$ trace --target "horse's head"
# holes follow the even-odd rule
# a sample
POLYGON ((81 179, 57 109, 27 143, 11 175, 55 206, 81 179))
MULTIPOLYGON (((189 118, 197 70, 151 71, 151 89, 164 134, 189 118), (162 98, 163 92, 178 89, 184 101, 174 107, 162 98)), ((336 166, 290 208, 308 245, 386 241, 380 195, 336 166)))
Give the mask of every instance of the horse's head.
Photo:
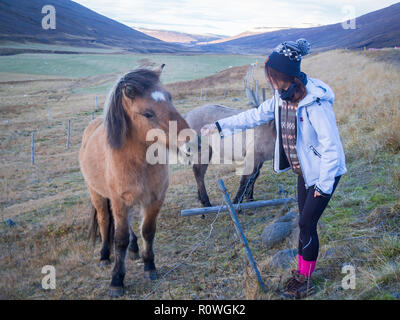
POLYGON ((146 143, 146 137, 149 130, 156 129, 161 130, 165 135, 158 136, 158 141, 164 144, 169 148, 171 143, 178 147, 182 145, 187 140, 179 141, 170 141, 169 136, 171 125, 176 127, 178 135, 181 130, 190 128, 187 123, 173 105, 171 94, 160 84, 160 76, 165 64, 155 71, 146 69, 137 69, 124 75, 117 83, 111 92, 109 96, 105 111, 105 122, 107 130, 107 140, 110 146, 114 149, 119 149, 124 145, 127 140, 132 139, 146 143))

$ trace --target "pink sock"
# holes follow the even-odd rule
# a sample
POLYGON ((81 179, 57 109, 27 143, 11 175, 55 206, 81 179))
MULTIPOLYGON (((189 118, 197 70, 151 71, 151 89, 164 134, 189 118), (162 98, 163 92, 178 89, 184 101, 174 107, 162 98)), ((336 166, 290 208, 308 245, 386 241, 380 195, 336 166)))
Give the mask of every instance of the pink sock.
POLYGON ((302 257, 301 267, 299 270, 300 274, 301 274, 307 277, 311 277, 312 274, 315 268, 316 264, 316 260, 314 261, 310 261, 304 260, 302 257))
POLYGON ((298 255, 298 270, 300 271, 302 268, 303 261, 303 257, 300 255, 298 255))

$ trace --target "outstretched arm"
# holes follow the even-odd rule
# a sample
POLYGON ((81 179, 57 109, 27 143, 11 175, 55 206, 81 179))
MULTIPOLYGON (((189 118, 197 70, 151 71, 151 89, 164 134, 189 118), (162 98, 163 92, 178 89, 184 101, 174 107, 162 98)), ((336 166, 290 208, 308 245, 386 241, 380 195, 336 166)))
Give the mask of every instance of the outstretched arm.
POLYGON ((226 118, 219 120, 214 124, 205 125, 202 129, 202 135, 207 135, 213 133, 217 130, 220 132, 221 137, 228 136, 233 134, 235 130, 239 130, 243 131, 257 126, 272 120, 274 119, 274 98, 272 97, 264 102, 257 108, 253 108, 236 115, 226 118))

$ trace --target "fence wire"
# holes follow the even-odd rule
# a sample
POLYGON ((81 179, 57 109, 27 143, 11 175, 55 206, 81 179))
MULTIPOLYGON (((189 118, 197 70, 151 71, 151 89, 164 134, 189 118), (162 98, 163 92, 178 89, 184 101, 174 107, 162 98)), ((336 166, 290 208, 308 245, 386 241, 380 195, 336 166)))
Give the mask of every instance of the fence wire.
POLYGON ((145 297, 144 295, 143 300, 147 300, 150 296, 154 294, 169 274, 176 270, 188 261, 193 254, 195 252, 206 242, 209 240, 212 234, 214 229, 214 225, 218 218, 222 207, 223 205, 223 201, 220 206, 220 208, 210 226, 210 229, 208 234, 206 238, 205 238, 193 246, 192 250, 189 253, 186 258, 177 264, 172 268, 165 273, 159 280, 151 292, 149 292, 145 297))
MULTIPOLYGON (((225 201, 222 201, 220 208, 210 226, 208 234, 205 238, 193 245, 192 248, 184 260, 178 263, 163 274, 151 291, 141 299, 146 300, 156 293, 160 287, 165 281, 169 275, 185 264, 200 247, 204 245, 211 237, 213 233, 215 224, 220 214, 220 211, 225 201)), ((214 282, 215 284, 213 289, 217 290, 219 298, 230 299, 226 296, 230 281, 236 281, 233 279, 231 280, 226 277, 222 279, 222 284, 218 282, 215 274, 213 283, 214 282)), ((254 181, 258 175, 262 167, 262 164, 258 166, 256 171, 251 175, 246 183, 245 187, 239 198, 238 204, 242 202, 248 188, 254 181)), ((240 240, 236 233, 233 222, 232 224, 231 222, 229 230, 229 237, 232 237, 234 245, 230 249, 231 255, 237 244, 239 244, 240 240)), ((253 211, 255 216, 246 223, 246 229, 250 228, 254 223, 260 219, 264 221, 266 217, 258 217, 256 214, 259 208, 255 208, 253 211)), ((281 196, 283 198, 292 193, 285 189, 282 184, 278 181, 278 192, 281 196)), ((248 264, 247 260, 243 259, 242 263, 240 263, 241 266, 237 272, 243 276, 248 264)), ((295 192, 296 186, 294 185, 289 188, 295 192)), ((288 212, 290 211, 289 206, 286 202, 285 205, 288 212)), ((266 192, 263 198, 266 199, 266 192)), ((224 269, 221 273, 225 273, 224 269)), ((200 233, 198 235, 200 238, 200 233)))

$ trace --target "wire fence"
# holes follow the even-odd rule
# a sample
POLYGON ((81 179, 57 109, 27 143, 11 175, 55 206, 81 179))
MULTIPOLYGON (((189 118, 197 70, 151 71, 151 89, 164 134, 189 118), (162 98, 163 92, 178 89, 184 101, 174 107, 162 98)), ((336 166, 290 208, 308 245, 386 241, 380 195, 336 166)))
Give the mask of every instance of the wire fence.
MULTIPOLYGON (((184 264, 190 259, 194 252, 198 250, 203 244, 209 240, 212 234, 214 229, 214 225, 218 218, 220 213, 220 209, 216 215, 210 226, 210 229, 208 234, 206 238, 195 244, 192 248, 192 249, 184 260, 178 263, 172 268, 165 273, 160 279, 155 286, 152 291, 147 294, 143 299, 145 300, 155 293, 167 276, 176 270, 184 264)), ((222 202, 220 207, 222 207, 223 203, 222 202)))
MULTIPOLYGON (((220 208, 216 214, 209 227, 209 231, 207 236, 194 244, 184 260, 178 263, 163 274, 151 291, 142 298, 144 301, 154 295, 170 274, 174 272, 186 263, 193 255, 199 249, 211 238, 214 230, 214 225, 220 215, 224 201, 222 201, 220 208)), ((221 286, 220 281, 225 283, 229 282, 229 276, 218 280, 214 279, 214 290, 217 290, 219 298, 231 298, 227 296, 228 285, 221 286)), ((249 178, 239 198, 238 203, 242 203, 245 194, 248 188, 258 176, 262 167, 262 164, 257 167, 257 169, 249 178)), ((260 210, 256 207, 253 211, 254 217, 247 222, 244 228, 245 232, 257 223, 266 221, 265 216, 257 216, 256 213, 260 210)), ((235 245, 231 246, 230 253, 232 254, 233 250, 235 250, 236 244, 240 244, 240 240, 236 232, 234 223, 231 223, 229 229, 229 235, 234 241, 235 245)), ((282 184, 278 181, 278 192, 284 199, 288 194, 292 194, 287 190, 285 190, 282 184)), ((243 276, 244 273, 249 263, 247 259, 242 259, 241 267, 236 271, 243 276)), ((288 203, 284 203, 288 212, 290 211, 288 203)), ((294 185, 289 189, 296 190, 296 185, 294 185)), ((264 193, 264 201, 267 197, 267 193, 264 193)), ((200 239, 200 233, 195 236, 200 239)), ((235 277, 231 277, 232 281, 234 281, 235 277)), ((257 268, 260 268, 256 261, 257 268)))

